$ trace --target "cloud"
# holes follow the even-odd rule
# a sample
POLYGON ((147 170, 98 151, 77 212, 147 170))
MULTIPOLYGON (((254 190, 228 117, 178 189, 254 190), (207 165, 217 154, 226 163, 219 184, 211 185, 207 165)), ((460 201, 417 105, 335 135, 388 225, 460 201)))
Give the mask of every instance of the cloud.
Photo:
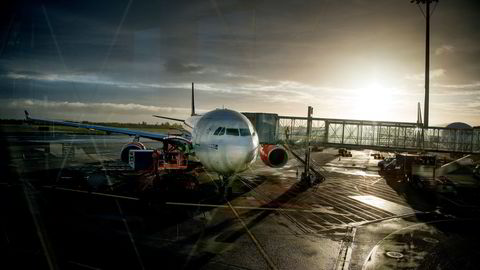
MULTIPOLYGON (((437 107, 438 106, 442 108, 442 110, 448 111, 450 112, 454 112, 459 115, 470 115, 468 116, 476 115, 480 114, 480 101, 475 101, 473 102, 448 102, 438 103, 437 107)), ((478 123, 478 119, 476 119, 477 124, 478 123)))
MULTIPOLYGON (((240 111, 258 111, 257 106, 262 105, 262 111, 277 112, 281 114, 291 114, 304 113, 301 109, 308 105, 319 106, 317 113, 321 112, 324 117, 329 116, 338 118, 342 115, 336 111, 348 110, 352 103, 359 102, 355 99, 349 99, 345 97, 357 96, 361 93, 368 94, 368 90, 361 86, 346 88, 335 87, 319 84, 313 84, 292 80, 274 80, 240 72, 234 72, 227 70, 205 69, 217 80, 201 81, 195 84, 195 89, 205 93, 200 93, 200 103, 206 108, 211 109, 224 104, 240 111), (207 95, 208 100, 201 100, 207 95), (229 103, 234 99, 235 103, 229 103)), ((172 108, 176 106, 182 107, 184 103, 163 103, 160 107, 148 100, 132 99, 132 94, 142 96, 141 90, 145 91, 158 89, 170 94, 178 92, 171 89, 183 89, 188 91, 191 83, 179 82, 166 82, 158 83, 140 79, 129 82, 118 80, 102 75, 91 75, 91 73, 62 74, 49 72, 32 74, 17 71, 6 74, 9 78, 23 80, 39 80, 47 83, 64 82, 71 82, 106 85, 126 89, 117 91, 114 95, 125 97, 121 99, 116 99, 118 103, 106 102, 102 100, 80 100, 83 102, 72 102, 67 96, 63 99, 58 97, 54 99, 67 101, 42 101, 41 95, 37 95, 37 101, 30 96, 23 100, 16 100, 5 107, 13 113, 21 112, 25 108, 38 111, 51 118, 64 118, 84 120, 81 114, 88 115, 89 119, 105 117, 115 117, 116 121, 130 121, 153 114, 162 114, 168 116, 188 115, 190 108, 172 108), (53 115, 53 110, 63 114, 53 115), (130 102, 135 100, 135 104, 130 102)), ((408 96, 410 92, 391 87, 383 88, 393 96, 398 97, 392 104, 396 106, 396 100, 411 100, 408 96)), ((351 117, 344 114, 346 118, 351 117)))
POLYGON ((90 83, 111 84, 115 84, 114 82, 105 80, 101 80, 97 75, 79 74, 81 75, 75 74, 62 74, 48 73, 44 73, 29 71, 11 71, 6 73, 5 77, 12 79, 17 79, 32 80, 54 82, 63 82, 86 83, 90 83))
POLYGON ((432 88, 436 90, 432 92, 432 95, 445 96, 449 96, 453 98, 457 98, 463 96, 470 96, 470 98, 479 99, 480 97, 480 82, 474 82, 476 83, 462 84, 432 84, 432 88))
POLYGON ((475 83, 463 84, 433 84, 433 86, 444 88, 457 89, 470 89, 475 88, 480 89, 480 82, 473 82, 475 83))
POLYGON ((25 71, 8 71, 3 76, 10 79, 27 80, 33 80, 53 83, 57 82, 72 83, 94 84, 118 87, 119 88, 135 89, 156 88, 188 88, 188 84, 180 83, 159 83, 137 82, 129 82, 114 80, 105 76, 100 76, 93 74, 72 74, 50 73, 45 73, 25 71))
POLYGON ((52 111, 62 111, 66 113, 109 113, 125 115, 135 114, 140 115, 149 115, 159 113, 173 114, 178 113, 184 114, 190 112, 190 108, 176 107, 149 106, 140 104, 130 103, 106 103, 108 102, 94 103, 73 102, 65 101, 50 101, 31 99, 18 99, 16 100, 11 100, 6 104, 7 108, 17 110, 27 109, 43 111, 45 110, 52 111))
POLYGON ((455 50, 454 46, 450 45, 442 45, 442 46, 435 49, 435 55, 439 55, 448 54, 454 52, 455 50))
POLYGON ((204 71, 204 67, 200 65, 192 63, 183 63, 180 61, 176 59, 170 59, 165 62, 164 67, 167 72, 176 74, 195 73, 201 73, 204 71))
MULTIPOLYGON (((214 71, 217 76, 226 79, 219 82, 195 83, 195 89, 199 91, 203 91, 220 94, 233 94, 243 96, 248 96, 264 102, 289 101, 293 101, 298 103, 315 100, 317 95, 321 93, 329 93, 349 90, 322 86, 317 86, 289 80, 277 81, 258 78, 254 76, 228 72, 222 72, 214 71), (242 78, 242 82, 230 83, 233 77, 233 81, 242 78)), ((53 83, 61 82, 66 83, 77 83, 110 86, 127 89, 133 89, 137 90, 148 89, 190 89, 189 83, 167 82, 159 83, 140 81, 130 82, 115 80, 105 76, 100 76, 93 74, 72 74, 29 72, 25 71, 11 71, 2 75, 10 79, 21 80, 32 80, 53 83)))
MULTIPOLYGON (((432 79, 437 78, 445 76, 446 71, 444 71, 446 70, 441 68, 439 69, 430 70, 429 76, 431 80, 432 79)), ((411 74, 406 76, 406 79, 411 80, 420 81, 425 79, 425 73, 421 73, 417 74, 411 74)))

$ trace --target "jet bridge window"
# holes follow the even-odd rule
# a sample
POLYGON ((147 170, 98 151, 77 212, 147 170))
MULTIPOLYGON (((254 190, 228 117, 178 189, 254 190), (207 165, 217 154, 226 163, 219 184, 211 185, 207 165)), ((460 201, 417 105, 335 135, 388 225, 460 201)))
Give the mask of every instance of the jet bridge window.
POLYGON ((240 135, 243 136, 250 136, 251 134, 250 135, 250 130, 247 128, 240 128, 239 131, 240 131, 240 135))
POLYGON ((228 135, 239 136, 239 130, 236 128, 227 128, 226 130, 226 134, 228 135))
POLYGON ((218 127, 215 131, 213 135, 216 135, 220 136, 224 134, 225 132, 225 128, 223 127, 218 127))

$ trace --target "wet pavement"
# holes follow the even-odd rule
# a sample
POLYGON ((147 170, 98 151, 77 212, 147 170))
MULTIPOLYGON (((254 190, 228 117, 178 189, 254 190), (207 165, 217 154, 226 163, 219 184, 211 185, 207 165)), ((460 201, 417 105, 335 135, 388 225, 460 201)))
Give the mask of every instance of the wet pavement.
POLYGON ((66 160, 61 158, 60 140, 53 143, 48 155, 42 153, 42 144, 25 142, 8 144, 11 155, 9 162, 11 171, 10 182, 1 184, 2 212, 7 217, 2 224, 4 237, 1 243, 10 257, 5 263, 35 269, 42 269, 52 265, 67 269, 286 269, 475 269, 475 259, 479 255, 478 208, 474 206, 466 210, 443 206, 437 199, 412 188, 395 178, 385 178, 379 174, 370 150, 352 151, 353 157, 338 157, 336 149, 326 149, 312 154, 313 162, 326 177, 325 181, 312 187, 301 184, 297 176, 302 170, 301 164, 293 158, 281 169, 268 168, 258 161, 234 181, 232 198, 226 201, 216 193, 217 177, 209 172, 199 175, 200 189, 196 194, 168 194, 153 203, 144 201, 128 191, 128 184, 137 181, 138 175, 126 173, 116 160, 126 137, 118 136, 84 136, 74 141, 75 155, 66 160), (94 174, 118 185, 117 198, 70 191, 84 188, 83 182, 94 174), (52 184, 66 188, 51 189, 52 184))

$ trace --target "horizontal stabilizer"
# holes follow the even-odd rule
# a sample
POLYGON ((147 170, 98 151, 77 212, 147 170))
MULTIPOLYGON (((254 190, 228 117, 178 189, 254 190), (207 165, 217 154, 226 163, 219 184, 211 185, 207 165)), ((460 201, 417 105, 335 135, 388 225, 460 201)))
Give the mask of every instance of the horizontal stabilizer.
POLYGON ((152 115, 155 117, 165 119, 174 121, 185 122, 185 120, 183 119, 174 118, 162 116, 156 115, 152 115))

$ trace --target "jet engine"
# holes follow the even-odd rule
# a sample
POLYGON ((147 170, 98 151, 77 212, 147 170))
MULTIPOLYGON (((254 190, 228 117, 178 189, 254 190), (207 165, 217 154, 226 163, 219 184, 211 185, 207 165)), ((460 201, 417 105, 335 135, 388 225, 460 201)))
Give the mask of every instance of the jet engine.
POLYGON ((287 162, 288 160, 288 154, 286 150, 282 147, 277 145, 268 144, 270 145, 263 145, 260 149, 260 155, 261 159, 264 163, 266 165, 270 167, 277 168, 283 167, 287 162))
POLYGON ((123 146, 120 157, 123 162, 128 163, 129 161, 129 154, 130 150, 144 150, 147 148, 142 143, 138 142, 131 142, 133 143, 129 143, 123 146))

